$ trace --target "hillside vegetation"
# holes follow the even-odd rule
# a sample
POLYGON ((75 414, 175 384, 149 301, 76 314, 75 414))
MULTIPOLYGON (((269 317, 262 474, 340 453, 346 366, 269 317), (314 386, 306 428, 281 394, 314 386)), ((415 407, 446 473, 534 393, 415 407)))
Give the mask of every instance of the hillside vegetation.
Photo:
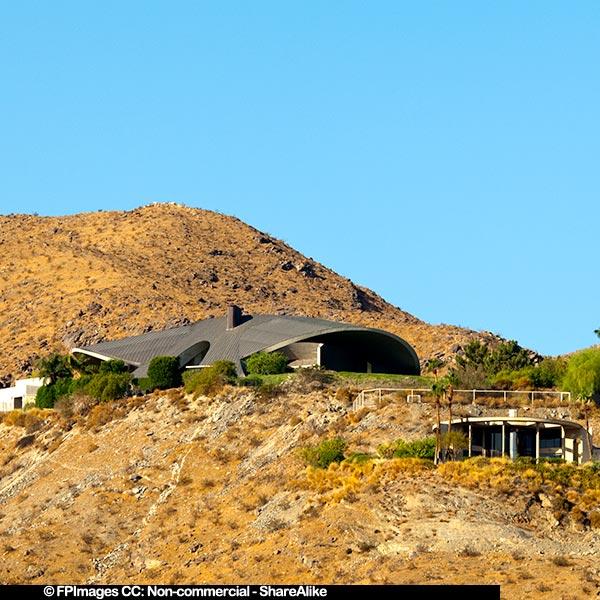
POLYGON ((450 357, 471 339, 494 340, 494 336, 447 325, 432 326, 388 303, 372 291, 356 285, 275 238, 249 226, 234 217, 172 204, 149 205, 129 212, 96 212, 63 217, 41 217, 29 215, 0 216, 0 251, 3 257, 0 267, 0 377, 28 373, 38 356, 76 345, 84 345, 225 314, 227 304, 236 303, 250 313, 280 313, 320 317, 387 329, 409 340, 423 361, 434 356, 450 357))

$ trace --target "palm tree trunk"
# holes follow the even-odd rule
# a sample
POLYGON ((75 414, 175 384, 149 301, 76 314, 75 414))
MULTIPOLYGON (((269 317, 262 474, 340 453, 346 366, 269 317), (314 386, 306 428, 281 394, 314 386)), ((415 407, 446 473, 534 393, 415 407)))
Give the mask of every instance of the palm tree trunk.
POLYGON ((440 402, 440 398, 436 396, 436 422, 437 426, 436 431, 436 447, 434 461, 435 465, 439 463, 439 457, 441 449, 441 429, 440 402))

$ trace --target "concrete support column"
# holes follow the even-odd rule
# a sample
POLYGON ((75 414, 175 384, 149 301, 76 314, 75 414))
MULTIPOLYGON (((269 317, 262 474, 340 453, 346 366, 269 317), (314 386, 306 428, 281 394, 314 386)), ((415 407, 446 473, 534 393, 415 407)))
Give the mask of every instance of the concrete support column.
POLYGON ((504 457, 505 455, 505 422, 503 422, 502 425, 502 430, 501 437, 502 435, 501 446, 501 456, 504 457))
POLYGON ((468 456, 471 457, 472 455, 472 426, 469 422, 468 431, 468 456))
POLYGON ((563 426, 561 426, 561 458, 566 461, 565 442, 565 430, 563 426))
POLYGON ((540 458, 540 427, 538 422, 536 425, 536 440, 535 453, 536 463, 538 463, 540 458))

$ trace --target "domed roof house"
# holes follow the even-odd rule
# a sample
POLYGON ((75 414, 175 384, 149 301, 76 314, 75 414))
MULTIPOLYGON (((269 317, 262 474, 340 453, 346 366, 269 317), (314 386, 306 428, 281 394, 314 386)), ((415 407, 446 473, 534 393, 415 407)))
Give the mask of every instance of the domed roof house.
POLYGON ((100 361, 122 359, 131 369, 135 377, 146 377, 149 362, 156 356, 176 356, 181 369, 206 367, 221 359, 234 362, 239 375, 244 375, 244 359, 257 352, 281 352, 286 355, 292 368, 314 365, 337 371, 345 371, 402 374, 420 374, 419 360, 412 346, 401 338, 387 331, 321 319, 280 315, 244 315, 238 306, 229 306, 226 317, 205 319, 192 324, 72 349, 73 355, 84 355, 100 361))

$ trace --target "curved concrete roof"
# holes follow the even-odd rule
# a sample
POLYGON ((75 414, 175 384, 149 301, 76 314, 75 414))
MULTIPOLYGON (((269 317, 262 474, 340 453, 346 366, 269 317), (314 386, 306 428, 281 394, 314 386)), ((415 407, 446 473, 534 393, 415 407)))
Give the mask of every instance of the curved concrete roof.
MULTIPOLYGON (((545 425, 562 426, 566 428, 581 429, 585 431, 585 427, 575 421, 550 417, 521 416, 489 415, 491 416, 467 417, 457 417, 452 419, 452 425, 474 423, 482 423, 497 424, 507 423, 513 425, 532 426, 537 423, 545 425)), ((442 420, 439 424, 447 426, 449 422, 448 420, 442 420)), ((434 432, 438 427, 434 423, 433 428, 434 432)))
POLYGON ((210 318, 188 325, 113 341, 104 342, 85 347, 72 349, 72 353, 81 353, 101 359, 120 359, 136 368, 135 374, 143 377, 146 373, 148 364, 153 357, 161 355, 178 356, 182 367, 188 364, 194 355, 194 349, 209 346, 199 366, 209 365, 218 360, 229 360, 236 364, 238 372, 242 372, 241 360, 258 351, 274 351, 296 342, 314 341, 319 342, 328 340, 340 344, 352 344, 361 349, 373 349, 392 357, 406 374, 418 374, 420 370, 418 358, 413 348, 403 339, 387 331, 314 318, 273 315, 258 315, 253 317, 244 316, 241 323, 232 329, 227 329, 227 318, 210 318))

